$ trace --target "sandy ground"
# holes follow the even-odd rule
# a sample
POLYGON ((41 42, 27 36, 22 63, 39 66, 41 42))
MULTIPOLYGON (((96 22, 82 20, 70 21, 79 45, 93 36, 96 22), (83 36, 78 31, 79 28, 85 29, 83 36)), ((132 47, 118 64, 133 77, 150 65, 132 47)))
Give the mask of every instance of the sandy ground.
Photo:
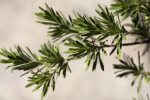
MULTIPOLYGON (((39 11, 38 6, 44 7, 44 3, 47 2, 49 6, 53 7, 56 10, 61 10, 65 15, 69 15, 67 14, 73 15, 72 10, 73 9, 78 12, 82 14, 84 13, 91 16, 96 15, 94 9, 98 8, 97 5, 98 4, 110 6, 108 5, 113 1, 109 0, 63 0, 6 0, 0 0, 0 48, 9 48, 9 47, 13 48, 14 44, 18 44, 22 47, 28 46, 33 52, 37 53, 37 50, 41 47, 39 46, 49 40, 52 42, 50 38, 47 35, 47 26, 36 23, 37 19, 34 13, 39 11)), ((112 68, 112 63, 119 63, 114 59, 115 55, 112 57, 103 57, 105 65, 105 72, 102 72, 98 66, 95 72, 90 71, 85 72, 86 65, 84 63, 85 59, 81 59, 80 61, 71 62, 69 63, 71 67, 73 73, 68 73, 66 79, 63 79, 61 76, 58 80, 56 86, 56 90, 53 92, 49 92, 44 100, 131 100, 132 97, 137 97, 137 91, 136 93, 137 84, 133 87, 129 86, 133 77, 119 79, 114 76, 117 76, 113 73, 116 71, 112 68)), ((27 76, 20 78, 19 76, 23 73, 15 71, 11 73, 10 70, 5 70, 6 65, 0 65, 0 100, 40 100, 40 96, 41 90, 36 92, 32 93, 32 88, 25 89, 25 85, 27 84, 27 76)), ((144 81, 142 88, 142 94, 147 94, 150 88, 144 81)), ((128 53, 132 56, 134 56, 138 53, 132 52, 134 48, 124 48, 123 51, 128 53)), ((61 46, 61 51, 67 50, 67 47, 61 46)), ((145 64, 148 65, 148 63, 145 64)), ((143 58, 146 59, 148 58, 143 58)))

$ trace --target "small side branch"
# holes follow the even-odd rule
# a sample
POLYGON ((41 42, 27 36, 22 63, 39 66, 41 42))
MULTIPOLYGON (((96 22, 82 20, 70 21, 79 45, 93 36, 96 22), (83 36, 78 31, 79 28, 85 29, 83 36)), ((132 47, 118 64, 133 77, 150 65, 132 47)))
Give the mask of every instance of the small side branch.
POLYGON ((144 34, 137 32, 129 32, 125 35, 129 34, 130 36, 130 34, 133 35, 131 34, 136 35, 140 35, 146 38, 150 38, 150 37, 144 34))
MULTIPOLYGON (((126 46, 137 45, 141 44, 148 43, 150 42, 150 39, 147 40, 146 40, 139 42, 127 43, 123 43, 122 46, 126 46)), ((117 45, 103 45, 105 46, 101 46, 101 48, 114 47, 117 45)))

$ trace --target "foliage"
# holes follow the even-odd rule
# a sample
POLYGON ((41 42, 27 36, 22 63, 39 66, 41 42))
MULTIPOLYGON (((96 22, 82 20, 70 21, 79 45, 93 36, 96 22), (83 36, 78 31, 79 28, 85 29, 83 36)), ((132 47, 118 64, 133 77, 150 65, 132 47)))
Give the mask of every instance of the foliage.
MULTIPOLYGON (((103 62, 101 58, 100 51, 101 48, 99 48, 89 41, 87 40, 83 40, 83 38, 77 36, 75 37, 79 40, 74 41, 76 40, 72 40, 71 38, 66 39, 70 42, 68 43, 64 43, 64 45, 72 47, 73 48, 69 48, 69 50, 63 53, 72 54, 68 56, 70 60, 71 59, 73 58, 75 60, 80 59, 86 56, 87 56, 87 58, 85 62, 87 63, 86 71, 88 70, 90 66, 92 61, 93 61, 93 65, 92 70, 95 71, 97 64, 98 60, 99 60, 101 67, 101 68, 104 72, 104 67, 103 62)), ((107 55, 106 51, 103 49, 102 48, 102 52, 106 55, 107 55)))
POLYGON ((10 51, 9 51, 5 49, 1 49, 0 55, 6 58, 7 59, 2 59, 1 58, 0 63, 9 64, 13 64, 7 67, 8 68, 12 68, 12 71, 17 70, 22 70, 26 72, 20 76, 22 76, 27 74, 29 73, 33 76, 28 77, 29 79, 29 84, 26 85, 27 88, 31 86, 36 85, 36 86, 33 91, 39 90, 38 89, 42 86, 43 86, 42 95, 41 93, 42 100, 48 91, 49 86, 51 85, 52 92, 53 90, 54 92, 56 79, 62 72, 62 74, 64 78, 66 77, 66 73, 69 69, 70 73, 71 71, 68 64, 68 63, 61 55, 58 47, 53 46, 48 42, 47 44, 41 45, 41 50, 38 51, 43 55, 41 56, 39 56, 31 52, 31 51, 28 47, 26 48, 28 52, 27 52, 20 47, 21 46, 16 46, 16 51, 12 51, 10 48, 10 51))
POLYGON ((138 51, 138 65, 136 65, 132 57, 131 59, 129 56, 124 55, 124 60, 121 60, 120 58, 120 63, 122 64, 115 64, 113 65, 115 69, 119 70, 115 72, 120 74, 117 75, 117 77, 126 77, 130 75, 133 75, 134 77, 134 79, 131 84, 133 86, 136 80, 140 77, 140 79, 138 85, 137 91, 139 94, 142 84, 142 80, 145 79, 145 82, 148 83, 150 82, 150 74, 149 72, 145 72, 144 68, 143 67, 143 63, 140 62, 140 54, 138 51))
POLYGON ((73 60, 78 60, 82 58, 86 57, 86 72, 92 65, 92 71, 95 71, 97 66, 100 66, 104 72, 104 66, 102 58, 102 54, 106 56, 108 55, 106 49, 107 48, 112 48, 109 56, 110 56, 117 51, 117 58, 121 64, 114 64, 114 68, 118 70, 117 73, 119 73, 116 77, 126 77, 133 74, 134 78, 132 85, 134 85, 135 81, 140 77, 138 88, 138 92, 139 94, 142 84, 142 80, 145 79, 145 82, 150 83, 150 72, 145 72, 143 64, 140 60, 140 53, 138 53, 138 65, 135 64, 134 60, 130 57, 125 55, 123 56, 124 60, 120 59, 121 55, 122 47, 125 46, 129 46, 142 44, 146 44, 145 50, 144 48, 143 53, 144 54, 149 51, 150 43, 149 45, 150 39, 150 0, 116 0, 115 4, 112 4, 110 9, 106 7, 102 7, 98 5, 99 9, 96 9, 97 16, 90 17, 85 14, 83 15, 75 12, 75 18, 73 18, 69 15, 67 19, 61 12, 55 11, 46 4, 45 3, 46 9, 39 7, 41 12, 34 14, 40 19, 36 22, 49 26, 49 30, 48 33, 51 38, 55 41, 61 41, 62 44, 68 47, 68 51, 62 52, 69 54, 68 58, 64 59, 59 48, 59 43, 57 46, 53 46, 49 41, 47 44, 41 45, 41 49, 39 50, 40 56, 33 53, 31 51, 28 47, 26 48, 28 52, 24 51, 20 46, 16 46, 16 51, 11 50, 1 49, 0 55, 6 58, 5 59, 1 59, 0 63, 7 64, 11 64, 6 68, 12 68, 12 70, 24 71, 25 73, 20 76, 27 74, 31 75, 28 80, 30 83, 25 86, 28 87, 35 85, 37 86, 32 90, 35 91, 39 89, 39 88, 43 86, 41 97, 43 99, 48 91, 49 87, 54 91, 57 77, 61 74, 66 78, 66 72, 71 71, 68 63, 73 60), (135 41, 128 43, 127 41, 129 35, 135 37, 135 41), (130 17, 132 22, 124 24, 121 22, 130 17), (129 31, 127 27, 132 28, 129 31), (99 61, 99 65, 97 64, 99 61), (111 41, 110 36, 112 39, 111 41))
POLYGON ((76 33, 77 32, 73 30, 72 27, 75 26, 71 23, 72 21, 72 19, 69 15, 70 20, 69 21, 65 18, 63 14, 56 11, 56 12, 46 4, 45 3, 46 7, 46 10, 40 7, 39 7, 42 12, 38 13, 35 13, 35 15, 42 21, 37 21, 37 22, 45 25, 49 25, 50 27, 48 28, 52 30, 47 32, 49 33, 49 36, 54 37, 52 38, 56 40, 61 38, 62 37, 72 33, 76 33))

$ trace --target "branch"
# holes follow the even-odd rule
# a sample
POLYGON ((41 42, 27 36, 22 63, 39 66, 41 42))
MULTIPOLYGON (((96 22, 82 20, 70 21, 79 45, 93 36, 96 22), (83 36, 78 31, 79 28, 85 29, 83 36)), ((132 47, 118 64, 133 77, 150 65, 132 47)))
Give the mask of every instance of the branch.
POLYGON ((140 35, 146 38, 150 38, 150 37, 144 34, 137 32, 127 32, 126 36, 127 34, 140 35))
MULTIPOLYGON (((137 45, 141 44, 148 43, 150 42, 150 39, 147 40, 146 40, 139 42, 127 43, 123 43, 122 46, 126 46, 137 45)), ((115 47, 117 45, 103 45, 105 46, 101 46, 100 48, 111 47, 115 47)))
MULTIPOLYGON (((148 43, 150 42, 150 39, 147 40, 139 42, 127 43, 123 43, 122 46, 126 46, 137 45, 141 44, 148 43)), ((97 46, 97 48, 103 48, 116 47, 118 45, 111 45, 107 44, 102 46, 97 46)), ((67 61, 68 62, 73 60, 77 57, 79 56, 76 56, 71 58, 66 59, 67 61)))

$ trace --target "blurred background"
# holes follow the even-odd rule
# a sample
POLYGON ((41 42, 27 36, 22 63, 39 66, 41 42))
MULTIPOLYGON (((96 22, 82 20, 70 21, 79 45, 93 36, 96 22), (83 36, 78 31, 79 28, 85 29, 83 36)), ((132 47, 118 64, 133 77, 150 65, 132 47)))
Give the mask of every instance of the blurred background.
MULTIPOLYGON (((66 16, 69 15, 73 16, 73 9, 78 12, 82 14, 86 14, 92 16, 97 16, 94 10, 99 8, 96 6, 99 4, 103 6, 105 5, 109 6, 114 1, 110 0, 0 0, 0 48, 5 48, 9 49, 10 47, 13 48, 15 44, 19 45, 24 48, 25 46, 29 46, 32 51, 38 54, 37 50, 41 47, 39 45, 44 43, 51 39, 47 36, 47 26, 42 25, 34 22, 38 20, 33 13, 41 11, 38 9, 39 6, 44 7, 45 2, 56 10, 61 10, 66 16)), ((98 66, 95 72, 90 71, 86 72, 85 71, 86 64, 84 64, 85 58, 78 61, 71 62, 69 63, 73 73, 68 73, 66 78, 64 80, 61 76, 57 81, 56 88, 54 92, 49 91, 45 99, 46 100, 132 100, 132 97, 137 97, 137 91, 136 93, 137 86, 137 82, 132 88, 130 85, 133 78, 132 76, 127 78, 116 78, 115 71, 111 65, 115 63, 119 63, 115 58, 115 54, 111 57, 103 57, 104 62, 105 66, 105 72, 101 71, 98 66)), ((5 70, 6 65, 0 65, 0 100, 41 100, 41 89, 33 93, 32 92, 33 87, 25 89, 25 85, 27 84, 27 76, 20 78, 21 72, 16 72, 18 71, 11 72, 11 70, 5 70)), ((137 51, 133 46, 128 48, 124 46, 123 51, 129 54, 137 60, 137 51)), ((149 92, 150 88, 144 81, 143 83, 141 93, 145 96, 149 92)), ((67 50, 67 47, 61 46, 61 51, 67 50)), ((142 60, 147 61, 148 56, 144 56, 142 60)), ((149 63, 145 61, 145 66, 149 66, 149 63)))

